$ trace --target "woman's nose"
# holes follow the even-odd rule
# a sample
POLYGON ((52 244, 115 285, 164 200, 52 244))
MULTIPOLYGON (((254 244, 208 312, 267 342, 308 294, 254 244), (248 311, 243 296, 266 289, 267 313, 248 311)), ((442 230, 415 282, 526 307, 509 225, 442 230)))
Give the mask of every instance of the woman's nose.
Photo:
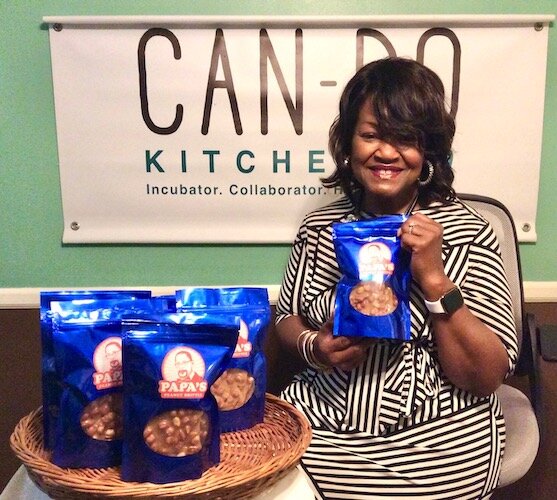
POLYGON ((380 141, 379 145, 374 154, 375 158, 378 160, 392 161, 398 158, 400 154, 397 148, 388 142, 380 141))

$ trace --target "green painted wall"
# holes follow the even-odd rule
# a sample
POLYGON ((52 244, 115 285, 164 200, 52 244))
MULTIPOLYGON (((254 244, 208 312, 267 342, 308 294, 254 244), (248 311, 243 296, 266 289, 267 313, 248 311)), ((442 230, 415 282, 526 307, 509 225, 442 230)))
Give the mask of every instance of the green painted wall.
MULTIPOLYGON (((62 212, 59 182, 48 32, 41 23, 44 15, 364 15, 411 14, 557 14, 557 0, 537 0, 533 2, 518 0, 426 0, 419 2, 412 0, 258 0, 90 0, 86 2, 73 0, 0 0, 0 176, 0 287, 158 286, 177 285, 255 284, 279 284, 289 250, 287 245, 100 245, 76 246, 62 245, 62 212)), ((557 197, 555 193, 557 186, 557 57, 557 26, 550 28, 545 118, 538 214, 538 243, 521 245, 524 278, 528 281, 557 281, 557 197)), ((516 147, 520 148, 520 137, 516 137, 516 147)), ((510 184, 509 189, 521 189, 510 184)))

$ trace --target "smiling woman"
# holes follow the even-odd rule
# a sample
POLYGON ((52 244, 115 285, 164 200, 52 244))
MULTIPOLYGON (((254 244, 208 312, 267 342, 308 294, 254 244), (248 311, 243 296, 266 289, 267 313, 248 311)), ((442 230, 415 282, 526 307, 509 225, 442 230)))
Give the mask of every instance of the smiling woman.
MULTIPOLYGON (((443 85, 435 72, 410 59, 388 58, 363 66, 348 83, 340 99, 339 113, 330 130, 329 144, 337 170, 323 182, 328 188, 341 187, 346 196, 306 215, 294 242, 277 305, 276 333, 287 351, 308 365, 281 394, 306 414, 313 427, 313 440, 301 462, 312 479, 318 498, 340 498, 339 491, 354 498, 407 497, 476 499, 489 497, 497 483, 505 440, 504 420, 495 390, 513 369, 518 351, 511 301, 494 231, 485 219, 455 196, 450 158, 455 125, 445 106, 443 85), (359 293, 373 282, 340 283, 339 257, 333 240, 345 221, 358 225, 362 235, 366 224, 389 214, 403 214, 388 241, 396 242, 410 262, 412 281, 409 294, 410 332, 405 337, 399 324, 389 342, 377 336, 365 337, 365 310, 358 299, 348 303, 336 300, 345 293, 359 293), (342 306, 359 320, 348 330, 333 312, 342 306), (493 276, 493 286, 481 286, 486 272, 493 276)), ((392 325, 401 303, 394 303, 379 315, 392 325)), ((360 280, 372 256, 357 260, 360 280)))

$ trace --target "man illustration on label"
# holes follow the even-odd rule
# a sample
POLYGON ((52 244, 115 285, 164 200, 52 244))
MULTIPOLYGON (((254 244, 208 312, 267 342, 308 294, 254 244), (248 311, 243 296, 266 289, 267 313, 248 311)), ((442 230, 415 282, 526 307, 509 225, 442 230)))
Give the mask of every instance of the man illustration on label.
POLYGON ((93 364, 95 368, 93 375, 93 382, 97 390, 105 389, 122 385, 122 360, 121 339, 116 337, 110 337, 101 342, 96 348, 93 355, 93 364))
POLYGON ((112 372, 116 370, 121 370, 121 349, 120 345, 116 342, 109 342, 105 347, 105 358, 106 358, 108 371, 112 372))
POLYGON ((198 374, 193 368, 193 360, 189 352, 182 350, 175 354, 174 362, 178 378, 175 380, 180 381, 203 382, 203 377, 198 374))
POLYGON ((361 248, 359 254, 359 263, 360 279, 365 281, 370 280, 383 281, 382 275, 391 275, 394 269, 394 265, 391 260, 392 258, 391 252, 387 246, 381 243, 368 243, 361 248))

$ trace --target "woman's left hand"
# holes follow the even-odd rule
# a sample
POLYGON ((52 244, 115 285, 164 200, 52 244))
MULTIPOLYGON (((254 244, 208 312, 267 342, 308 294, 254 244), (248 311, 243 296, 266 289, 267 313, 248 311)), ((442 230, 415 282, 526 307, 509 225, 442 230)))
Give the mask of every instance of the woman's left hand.
POLYGON ((433 290, 444 286, 448 279, 446 276, 443 265, 442 256, 443 226, 421 213, 415 213, 408 218, 402 225, 399 231, 399 236, 401 239, 402 246, 411 252, 411 270, 413 278, 420 286, 426 295, 428 290, 433 290))

